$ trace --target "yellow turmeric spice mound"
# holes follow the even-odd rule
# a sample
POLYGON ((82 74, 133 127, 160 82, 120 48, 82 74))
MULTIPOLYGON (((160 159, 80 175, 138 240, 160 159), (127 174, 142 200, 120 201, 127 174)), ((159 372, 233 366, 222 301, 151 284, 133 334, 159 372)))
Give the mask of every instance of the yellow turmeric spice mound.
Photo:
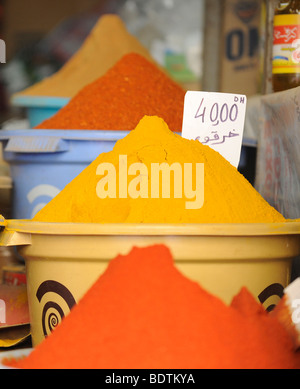
POLYGON ((144 223, 242 223, 281 222, 285 221, 284 217, 268 204, 246 179, 225 159, 217 152, 197 141, 185 139, 169 130, 163 119, 155 116, 144 116, 135 129, 122 139, 117 142, 113 150, 107 153, 102 153, 35 216, 33 220, 51 222, 144 223), (166 168, 163 173, 157 168, 166 168))
POLYGON ((141 55, 153 63, 154 61, 149 52, 135 37, 128 32, 125 25, 118 15, 106 14, 101 17, 77 52, 71 58, 60 70, 53 75, 16 94, 17 95, 66 97, 72 97, 82 89, 86 85, 92 82, 103 75, 120 59, 126 54, 133 52, 141 55))

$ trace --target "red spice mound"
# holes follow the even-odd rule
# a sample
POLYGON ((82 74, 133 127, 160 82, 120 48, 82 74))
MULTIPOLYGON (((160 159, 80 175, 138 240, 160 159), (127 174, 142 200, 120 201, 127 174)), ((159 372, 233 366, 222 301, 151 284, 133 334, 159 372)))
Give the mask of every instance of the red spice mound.
POLYGON ((300 368, 300 354, 293 351, 292 341, 279 322, 264 311, 244 287, 235 299, 232 306, 225 305, 221 300, 202 289, 197 283, 190 280, 180 273, 174 265, 172 257, 168 249, 163 244, 144 248, 135 248, 126 256, 119 256, 111 261, 106 271, 95 283, 55 330, 24 359, 16 363, 16 367, 27 368, 160 368, 300 368), (250 307, 249 312, 243 307, 250 307))
POLYGON ((182 128, 183 111, 185 91, 154 64, 139 54, 131 53, 125 55, 101 77, 86 86, 71 99, 69 103, 50 118, 44 121, 34 128, 41 129, 76 129, 125 130, 129 131, 135 128, 144 115, 157 116, 163 118, 171 130, 180 132, 182 128))

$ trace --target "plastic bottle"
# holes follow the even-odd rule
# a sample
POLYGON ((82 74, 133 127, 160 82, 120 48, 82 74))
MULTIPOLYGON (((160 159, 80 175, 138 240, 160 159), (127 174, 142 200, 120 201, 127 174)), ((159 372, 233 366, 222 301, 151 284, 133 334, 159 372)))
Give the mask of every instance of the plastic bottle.
POLYGON ((273 30, 273 47, 272 70, 272 84, 274 92, 280 91, 300 86, 300 0, 292 0, 288 1, 279 1, 277 6, 275 8, 273 30))

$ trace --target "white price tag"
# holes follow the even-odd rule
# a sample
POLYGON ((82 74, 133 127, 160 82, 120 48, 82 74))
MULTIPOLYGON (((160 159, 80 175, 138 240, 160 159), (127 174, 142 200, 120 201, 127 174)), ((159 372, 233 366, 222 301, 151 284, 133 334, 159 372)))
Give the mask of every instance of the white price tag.
POLYGON ((233 166, 237 167, 239 163, 241 151, 247 100, 245 95, 226 93, 194 91, 187 91, 185 95, 182 134, 183 138, 198 140, 202 143, 209 146, 219 153, 230 162, 233 166))

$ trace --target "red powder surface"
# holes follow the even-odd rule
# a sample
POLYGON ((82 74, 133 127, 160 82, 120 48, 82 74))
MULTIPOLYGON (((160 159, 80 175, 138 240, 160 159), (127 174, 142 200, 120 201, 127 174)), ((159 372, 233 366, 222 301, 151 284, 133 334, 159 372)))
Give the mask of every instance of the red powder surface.
POLYGON ((71 99, 69 103, 50 118, 44 121, 35 128, 40 129, 51 129, 126 130, 133 130, 145 115, 162 117, 168 125, 170 130, 180 132, 182 128, 183 111, 185 91, 155 65, 139 54, 131 53, 122 57, 106 74, 84 88, 71 99))
POLYGON ((276 319, 268 314, 256 301, 246 288, 242 289, 229 306, 180 273, 175 266, 170 251, 164 245, 157 245, 145 248, 135 248, 126 256, 119 256, 110 262, 108 268, 54 331, 24 359, 14 365, 18 368, 109 368, 113 369, 126 368, 179 368, 300 368, 300 353, 293 351, 292 341, 286 331, 276 319))

